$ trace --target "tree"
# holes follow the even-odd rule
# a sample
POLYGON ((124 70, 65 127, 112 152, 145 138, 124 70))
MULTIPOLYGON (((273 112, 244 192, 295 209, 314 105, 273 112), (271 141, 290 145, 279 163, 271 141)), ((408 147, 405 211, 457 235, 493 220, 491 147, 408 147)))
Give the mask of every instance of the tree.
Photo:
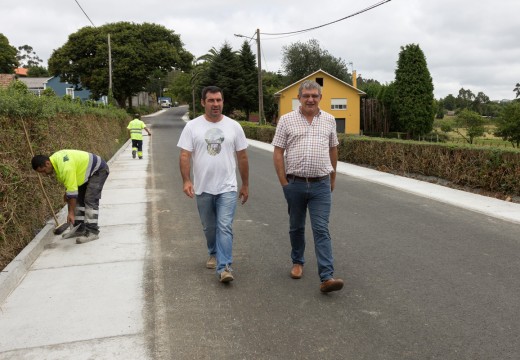
POLYGON ((503 140, 508 141, 518 148, 520 147, 520 102, 515 101, 508 104, 504 107, 500 116, 497 121, 497 127, 494 135, 501 137, 503 140))
POLYGON ((473 144, 474 138, 484 135, 485 132, 484 123, 485 122, 482 116, 476 112, 467 109, 463 109, 457 116, 455 120, 455 124, 453 130, 466 140, 469 144, 473 144))
POLYGON ((263 70, 262 73, 262 81, 264 89, 264 96, 263 100, 264 104, 264 110, 266 121, 269 123, 273 123, 276 119, 278 113, 278 109, 275 98, 275 93, 284 87, 285 82, 283 76, 280 72, 276 73, 263 70))
POLYGON ((8 39, 0 32, 0 73, 9 74, 14 73, 14 69, 18 67, 19 63, 16 57, 17 53, 16 48, 10 45, 8 39))
POLYGON ((445 109, 448 110, 452 111, 455 110, 456 106, 456 99, 451 93, 444 98, 443 104, 445 109))
POLYGON ((192 95, 190 83, 191 75, 188 73, 183 72, 179 72, 175 74, 175 75, 172 81, 169 86, 171 92, 172 92, 174 99, 180 103, 190 103, 192 99, 192 95))
POLYGON ((366 93, 366 98, 376 98, 379 93, 381 90, 382 86, 379 81, 372 79, 364 79, 360 76, 358 76, 357 81, 357 85, 358 89, 366 93))
POLYGON ((165 76, 171 69, 190 70, 193 55, 184 49, 179 35, 160 25, 148 23, 138 24, 126 22, 119 22, 104 25, 100 27, 85 27, 70 35, 68 41, 61 47, 53 52, 49 61, 49 70, 52 74, 61 76, 63 80, 76 85, 88 88, 96 99, 108 94, 109 81, 108 50, 107 38, 109 33, 111 39, 113 95, 120 106, 124 107, 127 99, 131 108, 131 97, 143 89, 157 70, 165 76))
POLYGON ((516 92, 516 98, 520 97, 520 83, 517 83, 515 89, 514 87, 513 91, 516 92))
POLYGON ((17 59, 21 66, 28 69, 27 76, 30 77, 47 77, 50 75, 46 67, 40 65, 43 61, 36 53, 30 45, 24 45, 18 47, 17 55, 17 59))
POLYGON ((238 95, 238 99, 241 105, 241 108, 245 113, 247 121, 250 114, 253 109, 258 109, 258 70, 256 66, 256 60, 254 55, 248 42, 244 40, 239 55, 240 68, 242 81, 240 87, 236 90, 238 95))
POLYGON ((232 110, 237 109, 241 109, 240 99, 236 90, 243 86, 242 72, 240 70, 240 61, 237 53, 234 52, 228 43, 224 43, 212 60, 206 72, 201 75, 201 80, 198 92, 200 93, 201 87, 211 85, 219 86, 223 90, 224 98, 224 104, 223 113, 227 115, 231 114, 232 110))
POLYGON ((475 97, 474 93, 469 89, 467 89, 461 88, 458 95, 456 99, 456 102, 457 108, 461 109, 465 109, 469 108, 473 101, 474 101, 475 97))
POLYGON ((27 77, 47 77, 49 76, 49 72, 45 67, 41 66, 33 66, 28 69, 27 77))
POLYGON ((436 115, 435 117, 438 119, 443 119, 444 117, 444 100, 442 99, 437 100, 439 101, 435 101, 436 115))
POLYGON ((407 133, 413 136, 426 134, 432 131, 434 118, 434 106, 433 83, 427 65, 425 55, 418 45, 412 43, 401 48, 395 74, 395 94, 393 107, 398 123, 399 130, 407 133))
POLYGON ((38 56, 31 46, 26 44, 27 45, 20 46, 18 47, 17 56, 16 55, 17 59, 18 60, 22 67, 27 68, 38 66, 44 61, 40 58, 38 56))
POLYGON ((395 82, 390 82, 392 83, 382 85, 379 92, 376 97, 379 102, 383 105, 381 122, 388 124, 387 128, 391 131, 399 131, 395 108, 395 82))
POLYGON ((282 48, 282 67, 287 77, 287 85, 293 83, 318 70, 321 69, 347 83, 351 83, 351 76, 348 72, 347 65, 343 59, 334 57, 326 50, 321 49, 318 40, 312 39, 306 43, 298 42, 282 48))
POLYGON ((490 98, 482 92, 479 92, 474 98, 472 103, 471 106, 472 110, 480 114, 481 115, 487 115, 487 106, 490 102, 490 98))

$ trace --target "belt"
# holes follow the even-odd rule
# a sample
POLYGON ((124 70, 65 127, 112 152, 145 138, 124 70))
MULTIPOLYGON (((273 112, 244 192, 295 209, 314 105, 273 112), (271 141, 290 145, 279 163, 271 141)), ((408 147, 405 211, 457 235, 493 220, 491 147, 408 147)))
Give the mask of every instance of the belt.
POLYGON ((300 181, 307 182, 318 182, 326 179, 329 178, 329 175, 327 175, 320 177, 302 177, 290 174, 286 174, 288 175, 286 176, 288 180, 300 181))

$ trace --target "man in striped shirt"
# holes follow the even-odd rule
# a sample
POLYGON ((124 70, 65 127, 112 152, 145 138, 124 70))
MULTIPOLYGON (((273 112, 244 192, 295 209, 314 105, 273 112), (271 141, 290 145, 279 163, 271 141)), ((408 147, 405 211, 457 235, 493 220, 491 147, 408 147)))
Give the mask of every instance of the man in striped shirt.
POLYGON ((42 155, 37 155, 32 158, 32 168, 41 174, 48 175, 55 173, 57 180, 65 186, 66 190, 64 198, 68 205, 68 209, 67 222, 74 225, 78 229, 73 233, 76 237, 76 244, 82 244, 99 238, 98 213, 99 215, 99 202, 104 184, 109 174, 109 168, 105 161, 99 156, 88 152, 77 150, 60 150, 50 156, 42 155))
POLYGON ((299 87, 298 98, 300 102, 299 109, 282 116, 279 120, 272 144, 274 148, 273 158, 275 169, 288 204, 292 265, 291 278, 300 279, 303 274, 305 243, 305 224, 307 208, 310 215, 319 274, 321 282, 320 291, 325 292, 337 291, 343 289, 343 280, 333 278, 334 268, 331 241, 328 226, 335 180, 338 153, 337 148, 338 142, 335 118, 318 107, 322 97, 320 85, 314 81, 306 80, 299 87))

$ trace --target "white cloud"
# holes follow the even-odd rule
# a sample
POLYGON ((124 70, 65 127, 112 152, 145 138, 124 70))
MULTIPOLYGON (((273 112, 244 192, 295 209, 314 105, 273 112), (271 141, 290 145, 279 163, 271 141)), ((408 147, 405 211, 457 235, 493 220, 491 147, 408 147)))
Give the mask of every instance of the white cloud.
MULTIPOLYGON (((520 2, 516 0, 504 0, 494 3, 465 0, 454 1, 442 0, 392 0, 384 5, 352 18, 296 36, 285 37, 261 36, 263 68, 275 72, 281 67, 282 47, 298 41, 306 42, 314 38, 332 55, 353 63, 357 72, 366 78, 372 78, 384 83, 393 80, 400 47, 412 43, 419 44, 425 55, 434 82, 436 98, 452 94, 456 95, 461 87, 468 88, 475 93, 482 91, 493 99, 514 98, 513 86, 520 81, 520 43, 517 39, 520 29, 517 19, 520 8, 520 2)), ((304 29, 330 22, 351 14, 376 3, 359 0, 336 0, 320 2, 304 0, 295 3, 267 0, 260 2, 229 0, 216 3, 204 0, 179 2, 115 0, 78 0, 95 25, 121 21, 157 23, 163 25, 179 34, 187 49, 198 57, 213 47, 219 49, 226 40, 237 51, 245 38, 236 38, 234 33, 252 37, 258 27, 262 32, 278 33, 304 29)), ((22 3, 14 3, 4 6, 0 15, 1 31, 13 46, 31 45, 42 59, 48 60, 53 50, 63 45, 70 34, 91 24, 74 0, 29 0, 22 3)), ((256 53, 256 44, 253 40, 252 47, 256 53)))

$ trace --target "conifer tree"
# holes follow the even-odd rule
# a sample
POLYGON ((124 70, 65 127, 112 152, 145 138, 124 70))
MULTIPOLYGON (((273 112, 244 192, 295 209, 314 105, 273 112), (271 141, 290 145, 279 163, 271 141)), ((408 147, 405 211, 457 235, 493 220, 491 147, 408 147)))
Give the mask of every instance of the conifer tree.
POLYGON ((401 47, 395 75, 395 93, 393 110, 397 120, 397 126, 399 131, 405 132, 413 137, 427 134, 432 131, 435 111, 434 106, 433 84, 424 53, 417 44, 411 44, 401 47))
POLYGON ((241 108, 237 89, 241 88, 243 83, 242 74, 240 70, 240 64, 238 55, 234 52, 228 43, 224 43, 212 60, 206 73, 204 79, 200 84, 202 87, 210 85, 214 85, 219 87, 223 90, 224 96, 224 104, 223 113, 227 115, 231 114, 232 110, 241 108))
POLYGON ((251 110, 258 109, 258 70, 256 66, 256 60, 254 55, 248 42, 244 40, 239 56, 240 66, 243 82, 237 90, 242 111, 243 109, 248 121, 251 110))

